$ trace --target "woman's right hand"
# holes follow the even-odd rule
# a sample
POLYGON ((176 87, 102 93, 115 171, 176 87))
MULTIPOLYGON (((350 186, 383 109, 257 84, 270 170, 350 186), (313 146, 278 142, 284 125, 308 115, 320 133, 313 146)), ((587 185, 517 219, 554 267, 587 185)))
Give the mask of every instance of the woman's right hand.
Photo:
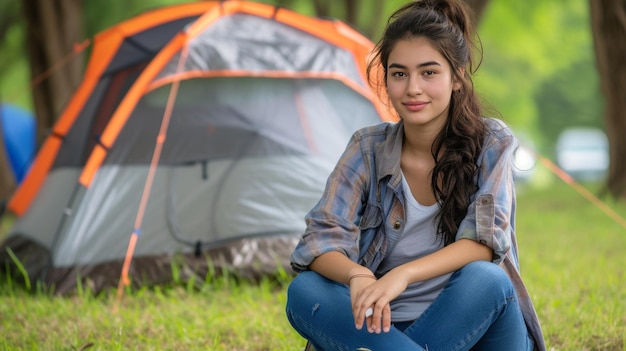
POLYGON ((377 281, 374 275, 369 276, 365 275, 360 275, 350 279, 349 283, 350 291, 350 295, 352 303, 352 307, 355 323, 355 327, 360 330, 363 326, 364 321, 369 329, 373 323, 373 314, 367 315, 367 311, 373 307, 371 306, 362 306, 357 303, 360 299, 357 297, 361 295, 361 292, 369 286, 377 281))

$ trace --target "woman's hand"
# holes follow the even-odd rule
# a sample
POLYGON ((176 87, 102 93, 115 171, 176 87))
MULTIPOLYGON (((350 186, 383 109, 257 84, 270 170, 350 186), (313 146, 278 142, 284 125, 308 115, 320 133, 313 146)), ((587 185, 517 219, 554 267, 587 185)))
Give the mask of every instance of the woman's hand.
POLYGON ((394 269, 378 280, 373 277, 357 277, 350 280, 350 292, 356 329, 361 329, 365 320, 368 331, 371 333, 389 332, 391 325, 391 312, 389 302, 401 294, 408 287, 408 282, 404 274, 399 269, 394 269), (366 311, 371 308, 373 313, 366 317, 366 311))

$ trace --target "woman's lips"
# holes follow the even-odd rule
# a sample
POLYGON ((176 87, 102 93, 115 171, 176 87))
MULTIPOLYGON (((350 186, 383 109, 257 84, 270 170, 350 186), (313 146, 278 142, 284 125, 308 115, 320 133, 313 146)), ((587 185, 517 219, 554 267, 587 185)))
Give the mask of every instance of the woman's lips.
POLYGON ((412 112, 415 112, 420 111, 425 108, 428 103, 426 102, 407 102, 403 103, 407 109, 408 110, 412 112))

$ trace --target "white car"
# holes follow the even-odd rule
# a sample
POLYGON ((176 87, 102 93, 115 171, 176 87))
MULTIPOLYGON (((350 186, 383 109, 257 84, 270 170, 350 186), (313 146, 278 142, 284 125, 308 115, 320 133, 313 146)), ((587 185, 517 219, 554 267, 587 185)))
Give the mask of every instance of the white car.
POLYGON ((609 165, 608 139, 603 131, 597 128, 583 127, 576 127, 563 130, 557 139, 556 148, 556 159, 557 165, 575 179, 585 181, 596 181, 604 179, 609 165))

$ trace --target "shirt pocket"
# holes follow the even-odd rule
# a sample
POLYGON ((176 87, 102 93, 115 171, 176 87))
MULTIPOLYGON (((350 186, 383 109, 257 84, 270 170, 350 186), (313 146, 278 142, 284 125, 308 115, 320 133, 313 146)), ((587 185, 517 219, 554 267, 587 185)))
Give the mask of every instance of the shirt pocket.
POLYGON ((380 253, 380 248, 383 241, 379 236, 377 239, 377 234, 383 222, 383 216, 381 207, 378 205, 368 203, 364 210, 359 223, 360 232, 359 239, 359 254, 358 263, 367 267, 370 267, 380 253))
POLYGON ((381 225, 383 218, 382 214, 382 210, 379 205, 375 204, 368 203, 365 208, 362 215, 359 224, 360 231, 364 231, 370 229, 379 227, 381 225))

